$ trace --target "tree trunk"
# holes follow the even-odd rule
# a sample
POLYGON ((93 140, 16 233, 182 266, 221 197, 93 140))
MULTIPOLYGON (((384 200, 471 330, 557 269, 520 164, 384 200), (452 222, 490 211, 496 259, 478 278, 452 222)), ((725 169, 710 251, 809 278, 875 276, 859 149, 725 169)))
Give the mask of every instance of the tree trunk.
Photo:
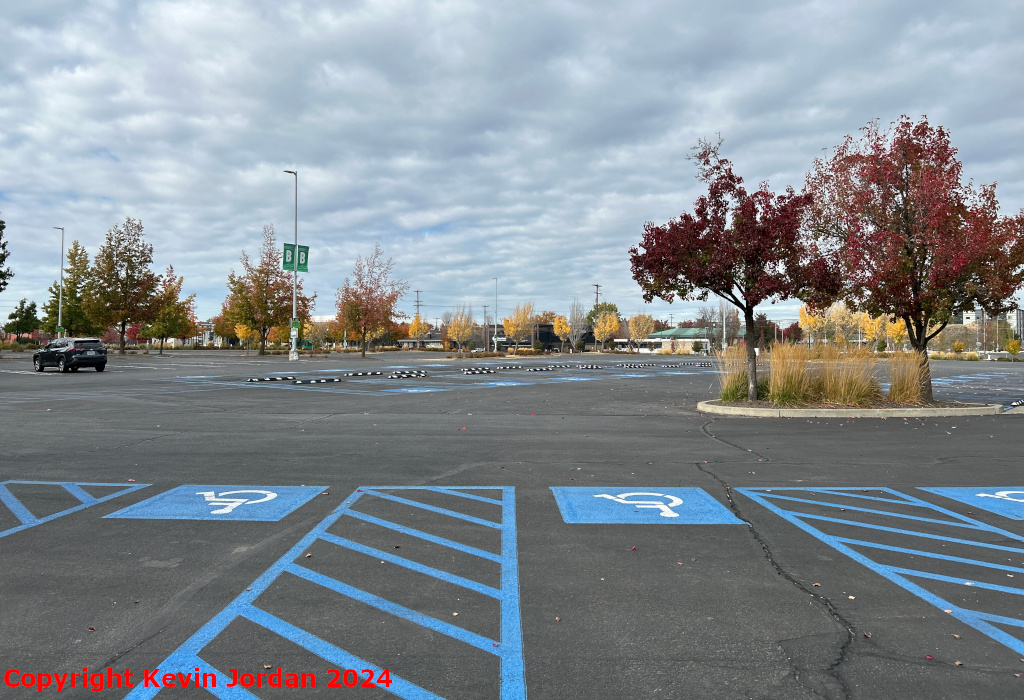
POLYGON ((161 337, 160 342, 160 346, 159 353, 157 354, 161 355, 163 354, 164 344, 165 339, 161 337))
POLYGON ((756 372, 757 358, 756 349, 753 342, 752 343, 755 331, 753 308, 748 306, 744 311, 746 335, 745 339, 747 359, 748 389, 748 400, 753 401, 758 401, 757 380, 756 372))
POLYGON ((920 355, 920 362, 921 370, 920 375, 921 399, 925 404, 929 404, 933 402, 933 395, 929 362, 926 347, 923 349, 914 348, 916 352, 920 355))
POLYGON ((125 346, 126 321, 122 321, 120 324, 120 329, 119 354, 123 355, 126 354, 125 346))

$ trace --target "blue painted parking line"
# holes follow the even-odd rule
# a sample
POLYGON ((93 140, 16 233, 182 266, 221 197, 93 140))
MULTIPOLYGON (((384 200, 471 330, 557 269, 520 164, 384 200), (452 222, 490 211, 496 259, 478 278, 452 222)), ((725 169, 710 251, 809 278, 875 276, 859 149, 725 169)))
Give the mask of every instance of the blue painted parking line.
POLYGON ((974 488, 950 487, 921 488, 921 490, 937 494, 960 502, 973 507, 997 514, 1015 520, 1024 520, 1024 487, 993 487, 989 488, 979 487, 974 488))
MULTIPOLYGON (((242 689, 224 687, 231 678, 201 659, 202 650, 236 620, 243 617, 341 668, 372 669, 378 676, 383 669, 256 606, 257 598, 284 573, 302 578, 334 594, 341 595, 499 657, 502 700, 526 698, 519 597, 514 487, 394 487, 380 486, 359 488, 215 617, 178 648, 160 665, 161 673, 193 672, 196 667, 217 677, 217 687, 209 686, 204 689, 217 698, 250 697, 231 693, 242 689), (317 540, 331 543, 500 600, 500 639, 492 639, 406 607, 300 565, 295 561, 317 540), (326 532, 341 517, 350 517, 500 563, 500 588, 495 588, 326 532), (352 509, 363 496, 381 498, 396 504, 500 530, 501 554, 493 554, 352 509), (501 507, 500 521, 495 522, 415 500, 416 492, 431 492, 494 504, 501 507)), ((441 697, 403 677, 389 664, 391 684, 386 691, 401 698, 434 699, 441 697)), ((144 700, 156 696, 160 688, 139 686, 128 695, 126 700, 144 700)))
POLYGON ((737 488, 738 492, 750 498, 826 544, 936 607, 1020 654, 1024 654, 1024 640, 1009 634, 995 625, 1024 628, 1021 600, 1011 600, 1008 616, 976 610, 951 602, 928 590, 926 582, 931 581, 996 591, 1024 597, 1024 587, 998 585, 969 578, 950 576, 921 568, 920 560, 941 561, 1005 572, 1011 575, 1024 574, 1024 567, 993 563, 981 557, 992 551, 1014 553, 1024 557, 1024 537, 1001 529, 890 488, 862 488, 856 487, 814 488, 785 487, 781 488, 737 488), (922 540, 939 541, 978 548, 978 559, 946 555, 921 548, 922 540), (893 555, 908 555, 901 565, 879 562, 855 548, 887 552, 886 561, 893 561, 893 555), (843 536, 827 533, 812 523, 826 523, 835 526, 848 526, 858 536, 843 536), (995 535, 1023 546, 998 545, 988 542, 995 535), (878 525, 879 515, 896 518, 892 526, 878 525), (935 525, 948 526, 951 534, 946 536, 935 533, 935 525), (912 529, 915 521, 933 531, 927 532, 912 529), (820 514, 821 507, 835 509, 835 516, 820 514), (864 500, 866 507, 853 506, 849 499, 864 500), (893 535, 901 535, 904 546, 893 544, 893 535), (886 509, 885 504, 898 507, 899 511, 886 509), (864 492, 886 494, 882 496, 868 496, 864 492), (803 512, 818 508, 818 513, 803 512), (971 539, 971 533, 977 533, 977 539, 971 539))
POLYGON ((258 521, 278 521, 313 498, 327 487, 323 486, 271 486, 205 485, 186 484, 105 516, 107 518, 258 521))
POLYGON ((64 482, 9 480, 0 483, 0 503, 4 504, 22 524, 0 532, 0 538, 9 535, 121 496, 149 486, 149 484, 134 484, 126 486, 122 483, 88 482, 64 482), (50 485, 62 488, 82 502, 78 505, 44 517, 35 517, 7 487, 8 484, 43 485, 50 485), (109 487, 118 487, 117 491, 98 498, 93 496, 83 489, 82 486, 109 487))
POLYGON ((694 524, 745 524, 725 507, 700 488, 655 487, 550 487, 565 523, 671 525, 694 524))

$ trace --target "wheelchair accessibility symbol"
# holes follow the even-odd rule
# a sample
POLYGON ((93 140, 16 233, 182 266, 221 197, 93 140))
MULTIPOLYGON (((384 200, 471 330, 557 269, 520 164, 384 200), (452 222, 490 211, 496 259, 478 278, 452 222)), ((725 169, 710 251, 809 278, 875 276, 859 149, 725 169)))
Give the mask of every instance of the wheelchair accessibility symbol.
POLYGON ((983 510, 1015 520, 1024 520, 1024 486, 1003 486, 981 487, 975 487, 918 487, 922 490, 940 495, 960 502, 969 507, 983 510))
POLYGON ((664 517, 677 518, 681 516, 671 508, 683 505, 683 499, 670 495, 651 492, 632 492, 619 494, 615 496, 608 494, 595 494, 593 498, 605 498, 626 505, 630 505, 636 508, 648 508, 661 510, 660 516, 664 517), (645 500, 627 500, 639 496, 647 496, 665 499, 665 501, 645 500))
POLYGON ((230 513, 236 508, 244 504, 258 504, 277 498, 277 493, 269 491, 250 489, 252 490, 241 490, 225 491, 218 494, 213 491, 207 491, 197 492, 196 495, 204 496, 207 503, 219 508, 211 511, 211 515, 220 515, 230 513), (261 498, 224 498, 228 496, 239 494, 259 494, 261 498))
POLYGON ((252 521, 278 521, 324 491, 325 487, 305 485, 299 486, 229 485, 187 484, 175 488, 106 516, 110 518, 167 519, 219 521, 231 520, 252 521))
POLYGON ((622 491, 623 487, 551 487, 564 522, 574 524, 692 525, 725 524, 744 524, 731 511, 700 488, 686 487, 637 487, 632 491, 622 491))
POLYGON ((1004 490, 1006 491, 999 491, 993 494, 983 493, 975 494, 979 497, 996 498, 1020 503, 1024 503, 1024 498, 1011 496, 1010 494, 1014 494, 1020 496, 1024 496, 1024 491, 1004 490))

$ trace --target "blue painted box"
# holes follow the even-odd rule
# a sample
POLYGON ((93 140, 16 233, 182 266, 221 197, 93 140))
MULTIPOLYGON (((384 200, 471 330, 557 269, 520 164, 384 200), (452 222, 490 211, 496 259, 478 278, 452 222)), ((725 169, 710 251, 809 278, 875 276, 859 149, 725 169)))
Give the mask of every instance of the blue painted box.
POLYGON ((1024 487, 974 487, 970 488, 958 487, 921 487, 921 490, 940 495, 960 502, 972 507, 983 510, 1017 520, 1024 520, 1024 487))
POLYGON ((310 500, 327 487, 320 486, 251 486, 229 485, 200 485, 188 484, 170 490, 106 516, 108 518, 214 520, 255 521, 278 521, 310 500))
POLYGON ((689 524, 744 524, 725 507, 700 488, 666 487, 619 487, 551 487, 563 519, 567 523, 672 525, 689 524))

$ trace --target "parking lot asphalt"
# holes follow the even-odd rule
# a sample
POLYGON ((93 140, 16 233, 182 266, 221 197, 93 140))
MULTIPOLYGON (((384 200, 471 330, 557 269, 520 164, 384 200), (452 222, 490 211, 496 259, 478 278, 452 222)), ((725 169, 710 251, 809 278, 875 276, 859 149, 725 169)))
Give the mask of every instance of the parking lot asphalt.
MULTIPOLYGON (((111 357, 107 372, 33 373, 28 355, 0 358, 0 697, 172 697, 715 698, 1020 698, 1024 692, 1024 478, 1020 467, 1021 415, 916 419, 760 419, 702 416, 695 407, 717 389, 716 371, 680 357, 573 355, 544 372, 551 358, 445 360, 399 353, 300 360, 210 352, 111 357), (323 382, 246 381, 286 376, 323 382), (426 376, 389 376, 416 369, 426 376)), ((936 398, 1009 404, 1024 395, 1024 367, 1003 363, 934 362, 936 398)))

